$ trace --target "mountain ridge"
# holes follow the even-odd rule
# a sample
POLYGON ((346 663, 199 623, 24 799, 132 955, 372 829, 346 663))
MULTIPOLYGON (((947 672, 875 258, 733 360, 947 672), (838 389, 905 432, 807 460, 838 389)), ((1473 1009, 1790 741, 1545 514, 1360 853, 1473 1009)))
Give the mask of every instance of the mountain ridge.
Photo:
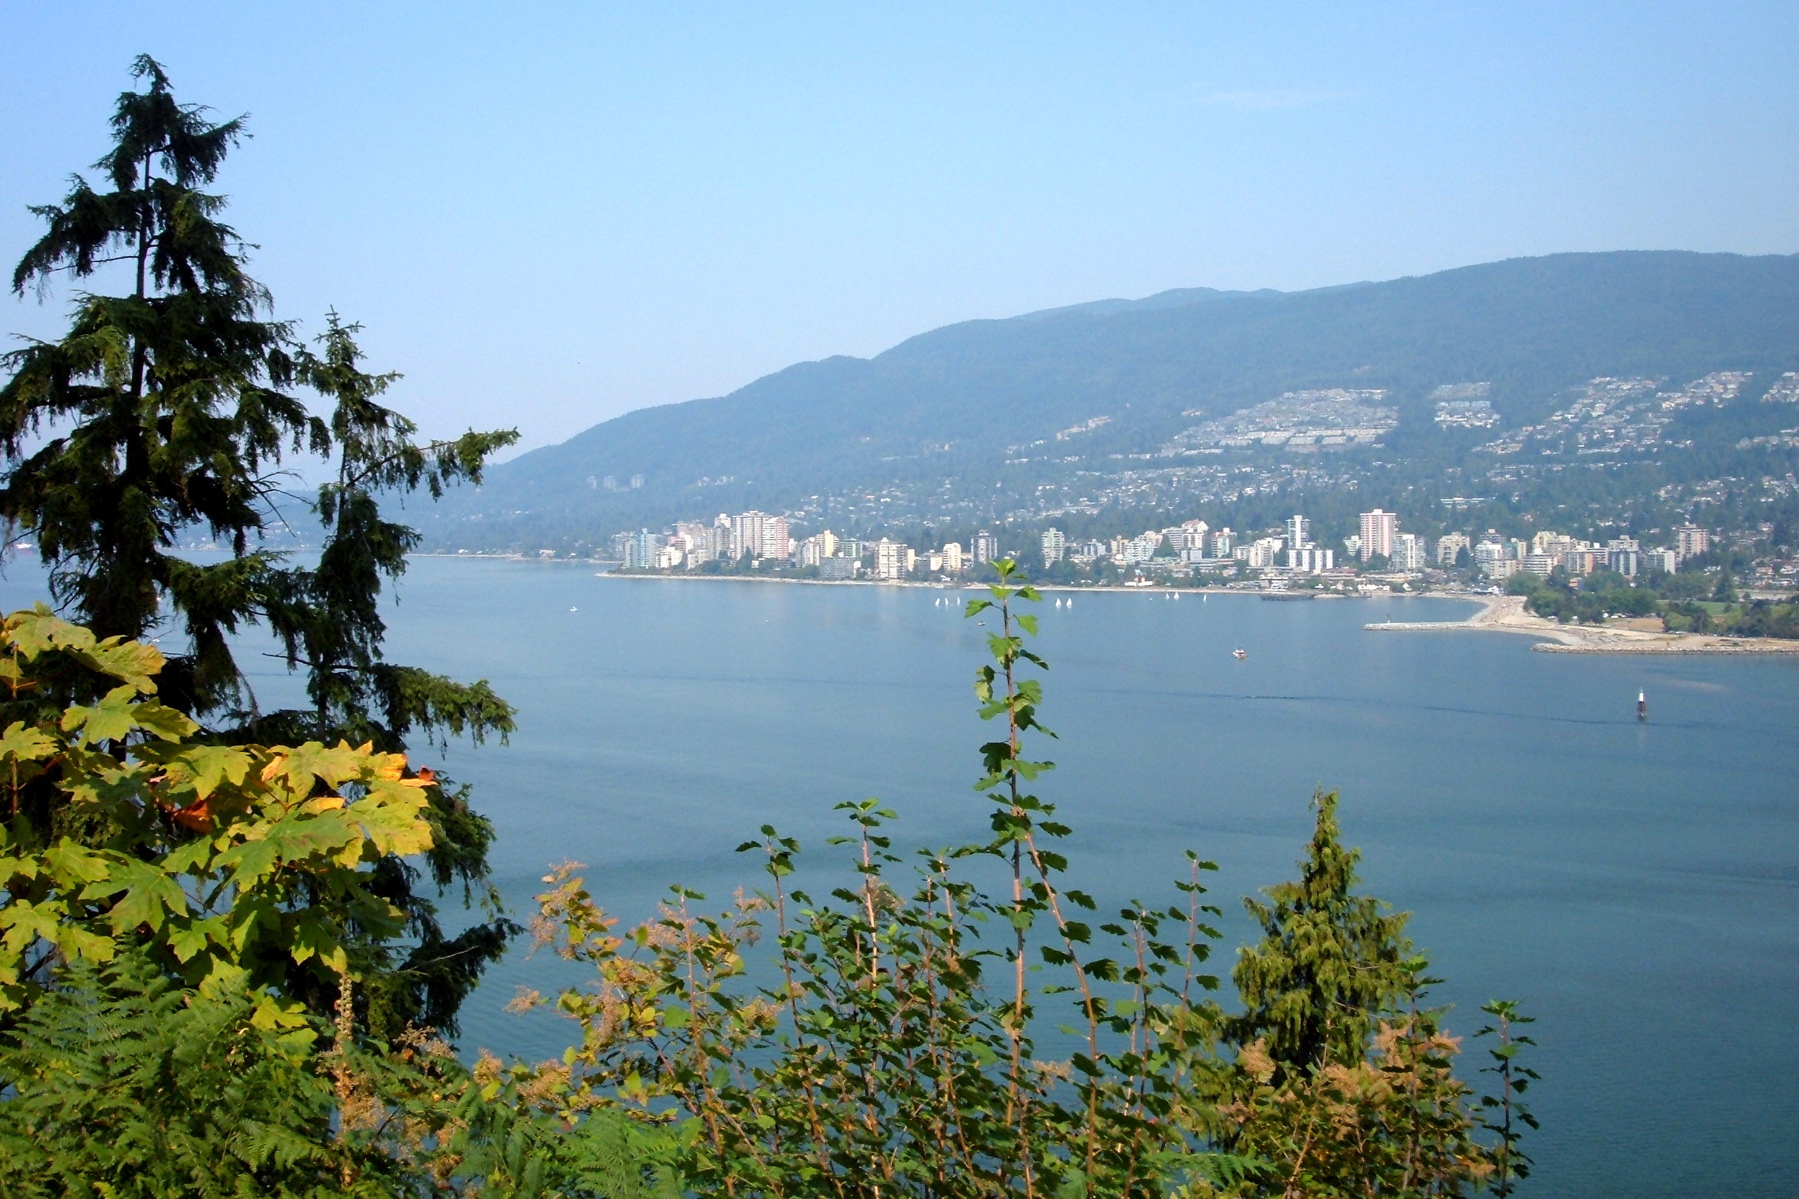
POLYGON ((1401 434, 1429 431, 1429 390, 1440 384, 1483 380, 1506 427, 1543 419, 1561 391, 1594 377, 1622 373, 1669 378, 1729 368, 1771 373, 1799 369, 1799 255, 1748 256, 1677 251, 1618 251, 1515 258, 1428 274, 1289 292, 1178 288, 1138 300, 1100 300, 1003 318, 959 322, 915 335, 868 359, 838 356, 790 365, 727 394, 636 410, 494 468, 484 489, 454 498, 428 530, 435 540, 456 540, 451 527, 477 521, 485 545, 508 520, 522 539, 536 526, 661 521, 737 504, 776 508, 804 496, 937 472, 964 474, 992 469, 1016 446, 1104 417, 1080 445, 1094 455, 1150 453, 1181 427, 1307 388, 1383 389, 1400 413, 1401 434))

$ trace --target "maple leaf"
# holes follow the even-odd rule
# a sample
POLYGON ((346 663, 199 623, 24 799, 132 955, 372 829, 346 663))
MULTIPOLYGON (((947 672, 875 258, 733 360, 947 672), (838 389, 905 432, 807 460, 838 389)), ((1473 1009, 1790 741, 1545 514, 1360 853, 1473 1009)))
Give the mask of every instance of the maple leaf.
POLYGON ((61 720, 61 727, 66 732, 71 732, 78 728, 82 729, 82 744, 122 739, 138 726, 134 716, 137 692, 131 686, 121 686, 113 689, 94 706, 72 706, 65 710, 61 720))
POLYGON ((354 749, 345 741, 341 741, 334 747, 328 748, 317 742, 309 742, 295 748, 279 747, 261 773, 265 781, 286 780, 291 788, 299 793, 309 790, 315 777, 335 788, 344 780, 357 778, 366 770, 372 750, 371 744, 354 749))
POLYGON ((14 721, 0 736, 0 755, 20 760, 38 760, 52 756, 56 748, 56 741, 47 734, 36 728, 28 728, 21 722, 14 721))

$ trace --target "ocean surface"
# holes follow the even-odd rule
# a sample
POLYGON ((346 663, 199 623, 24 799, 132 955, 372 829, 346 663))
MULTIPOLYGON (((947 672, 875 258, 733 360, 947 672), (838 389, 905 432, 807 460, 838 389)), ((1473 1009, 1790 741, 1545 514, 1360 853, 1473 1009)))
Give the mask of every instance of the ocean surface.
MULTIPOLYGON (((1309 829, 1314 788, 1338 789, 1346 840, 1362 849, 1364 889, 1412 913, 1411 935, 1430 954, 1454 1032, 1473 1033, 1485 999, 1516 996, 1537 1019, 1536 1170, 1526 1195, 1793 1197, 1799 1180, 1799 659, 1539 655, 1516 633, 1365 633, 1366 621, 1459 619, 1466 602, 1410 598, 1294 603, 1109 592, 1038 604, 1049 671, 1042 717, 1061 737, 1040 750, 1059 764, 1039 789, 1074 827, 1071 879, 1106 902, 1168 899, 1186 847, 1220 863, 1212 893, 1228 910, 1220 973, 1250 929, 1237 898, 1291 876, 1309 829), (1651 720, 1634 719, 1638 690, 1648 693, 1651 720)), ((671 882, 698 888, 720 903, 762 878, 733 848, 767 821, 806 844, 807 878, 846 878, 825 838, 844 829, 832 804, 876 795, 899 810, 898 845, 943 845, 979 836, 986 810, 971 788, 985 735, 970 688, 986 631, 960 615, 963 591, 604 578, 577 564, 417 558, 390 613, 389 657, 468 679, 485 677, 520 710, 511 744, 415 754, 476 787, 476 804, 497 822, 496 872, 515 914, 526 914, 548 864, 577 859, 603 905, 628 921, 648 915, 671 882)), ((548 991, 572 977, 564 963, 519 947, 470 1002, 461 1042, 537 1058, 558 1054, 573 1029, 547 1013, 520 1018, 501 1010, 521 984, 548 991)), ((41 596, 40 574, 15 560, 0 581, 8 611, 41 596)), ((255 684, 264 703, 286 702, 293 684, 259 667, 255 684)))

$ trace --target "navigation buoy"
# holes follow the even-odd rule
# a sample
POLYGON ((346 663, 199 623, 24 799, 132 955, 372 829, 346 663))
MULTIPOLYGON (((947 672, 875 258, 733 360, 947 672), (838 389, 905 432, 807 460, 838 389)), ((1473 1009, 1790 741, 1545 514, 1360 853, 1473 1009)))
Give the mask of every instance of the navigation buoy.
POLYGON ((1638 721, 1646 721, 1648 712, 1645 692, 1640 691, 1637 702, 1636 712, 1638 721))

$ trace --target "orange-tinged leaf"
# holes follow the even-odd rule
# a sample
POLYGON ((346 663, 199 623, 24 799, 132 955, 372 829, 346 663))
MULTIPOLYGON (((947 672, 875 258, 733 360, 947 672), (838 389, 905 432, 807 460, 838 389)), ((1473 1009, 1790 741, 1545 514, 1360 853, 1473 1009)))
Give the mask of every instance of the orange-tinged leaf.
POLYGON ((210 832, 215 826, 208 799, 203 799, 191 805, 173 810, 171 814, 174 821, 183 826, 197 832, 210 832))

